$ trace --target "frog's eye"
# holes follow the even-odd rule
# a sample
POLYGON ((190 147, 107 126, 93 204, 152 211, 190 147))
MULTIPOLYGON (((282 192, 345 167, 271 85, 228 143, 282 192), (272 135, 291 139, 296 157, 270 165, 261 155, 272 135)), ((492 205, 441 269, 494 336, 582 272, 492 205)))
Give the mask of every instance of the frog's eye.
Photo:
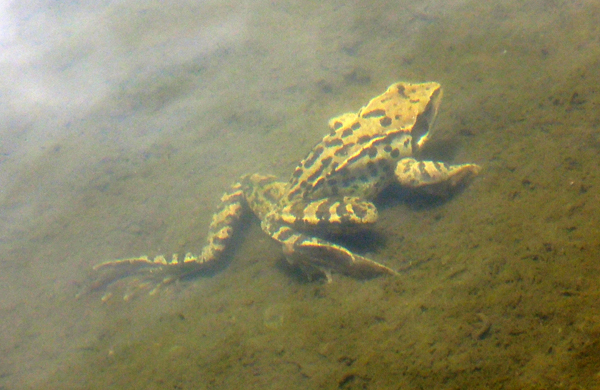
POLYGON ((431 98, 425 109, 417 117, 415 124, 412 129, 411 134, 413 141, 413 152, 415 152, 421 148, 423 144, 427 141, 429 133, 434 123, 437 113, 439 105, 439 100, 438 96, 440 89, 432 94, 431 98))
POLYGON ((423 113, 419 115, 415 124, 411 132, 412 137, 413 141, 413 152, 415 152, 426 142, 432 124, 431 119, 429 115, 427 115, 430 110, 428 109, 423 113))

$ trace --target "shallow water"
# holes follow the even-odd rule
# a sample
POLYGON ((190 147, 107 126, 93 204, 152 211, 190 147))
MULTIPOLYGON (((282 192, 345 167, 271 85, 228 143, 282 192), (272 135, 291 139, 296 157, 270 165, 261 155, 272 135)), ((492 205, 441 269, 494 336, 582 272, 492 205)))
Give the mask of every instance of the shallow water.
POLYGON ((600 385, 599 231, 600 73, 600 6, 594 1, 516 1, 341 2, 177 2, 177 6, 156 2, 3 2, 0 6, 0 254, 0 389, 43 388, 176 388, 180 389, 267 388, 592 388, 600 385), (380 219, 372 231, 373 242, 357 248, 390 267, 403 270, 401 276, 359 280, 335 274, 333 283, 309 282, 284 265, 280 248, 261 232, 257 221, 250 220, 223 270, 167 286, 152 296, 131 277, 75 299, 95 279, 90 267, 106 259, 200 250, 219 195, 243 172, 273 173, 285 178, 326 131, 328 117, 356 110, 396 80, 437 81, 444 85, 444 99, 426 156, 456 163, 477 162, 484 170, 465 190, 444 201, 381 199, 380 219))

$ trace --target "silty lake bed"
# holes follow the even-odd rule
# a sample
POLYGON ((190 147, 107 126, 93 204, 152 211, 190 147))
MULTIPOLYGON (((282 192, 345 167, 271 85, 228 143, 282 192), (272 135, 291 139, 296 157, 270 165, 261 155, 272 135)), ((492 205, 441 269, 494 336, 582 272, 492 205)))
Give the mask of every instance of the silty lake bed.
POLYGON ((600 386, 600 247, 599 230, 600 90, 600 5, 591 1, 533 1, 323 2, 252 2, 104 3, 6 2, 1 5, 0 180, 0 389, 133 388, 141 389, 310 388, 322 389, 503 388, 594 388, 600 386), (92 267, 102 261, 126 257, 200 251, 218 198, 240 174, 258 172, 288 178, 298 162, 328 131, 328 118, 356 110, 397 80, 441 82, 445 94, 431 139, 421 157, 455 163, 478 163, 483 170, 469 185, 449 198, 404 197, 395 190, 378 198, 379 221, 351 248, 401 272, 399 276, 359 280, 334 273, 332 283, 309 281, 286 264, 280 247, 261 231, 259 221, 249 217, 221 269, 163 287, 154 295, 133 276, 80 296, 95 279, 92 267))

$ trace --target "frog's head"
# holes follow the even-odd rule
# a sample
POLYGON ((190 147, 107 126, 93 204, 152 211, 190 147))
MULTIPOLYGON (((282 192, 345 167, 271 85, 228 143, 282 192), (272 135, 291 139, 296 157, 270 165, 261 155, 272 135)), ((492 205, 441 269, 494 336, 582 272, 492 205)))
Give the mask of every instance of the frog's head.
POLYGON ((409 155, 418 151, 427 141, 436 117, 441 100, 442 92, 440 84, 435 82, 420 83, 416 84, 404 82, 398 82, 390 86, 386 92, 372 100, 357 113, 360 118, 376 121, 379 133, 391 135, 399 142, 405 143, 406 137, 397 137, 400 133, 412 139, 411 145, 405 152, 409 155))

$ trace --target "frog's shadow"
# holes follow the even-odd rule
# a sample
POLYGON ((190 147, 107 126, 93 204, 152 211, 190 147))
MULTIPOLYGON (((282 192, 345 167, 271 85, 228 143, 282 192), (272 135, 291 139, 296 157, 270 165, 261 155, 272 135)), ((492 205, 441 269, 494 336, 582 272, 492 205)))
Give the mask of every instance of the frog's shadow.
POLYGON ((379 211, 382 211, 402 204, 406 206, 411 210, 431 210, 442 206, 464 191, 467 185, 470 180, 465 180, 452 187, 447 183, 441 183, 431 186, 415 189, 403 187, 398 184, 393 184, 384 192, 375 199, 375 203, 379 211))

